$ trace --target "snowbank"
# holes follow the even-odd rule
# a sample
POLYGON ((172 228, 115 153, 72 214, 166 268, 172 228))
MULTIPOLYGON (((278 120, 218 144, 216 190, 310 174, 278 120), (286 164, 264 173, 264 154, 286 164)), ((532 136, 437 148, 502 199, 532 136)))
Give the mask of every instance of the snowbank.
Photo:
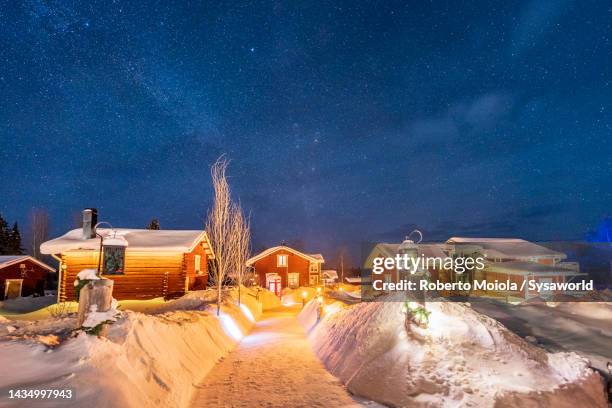
MULTIPOLYGON (((216 317, 214 304, 204 311, 177 310, 155 315, 148 315, 130 311, 122 312, 115 323, 108 326, 108 330, 101 338, 81 333, 57 347, 50 348, 41 341, 0 341, 0 359, 5 370, 0 370, 0 389, 21 388, 26 384, 31 388, 73 388, 77 398, 61 406, 106 406, 139 407, 167 406, 178 407, 187 406, 195 385, 202 379, 220 358, 233 348, 236 344, 253 326, 253 317, 260 313, 260 306, 251 308, 255 304, 245 300, 241 308, 232 301, 227 302, 222 306, 221 316, 216 317)), ((18 403, 0 400, 0 406, 18 406, 18 403)), ((42 402, 40 406, 54 406, 52 402, 42 402)))
POLYGON ((281 299, 272 292, 266 289, 260 288, 257 294, 258 298, 262 305, 263 311, 268 310, 275 309, 282 306, 281 299))
POLYGON ((283 305, 289 306, 297 304, 302 304, 303 300, 310 301, 313 297, 317 296, 317 289, 312 287, 300 287, 295 289, 287 288, 283 288, 282 293, 281 300, 283 305))
POLYGON ((338 302, 324 307, 322 320, 316 325, 316 304, 311 301, 298 318, 310 333, 311 342, 315 351, 333 375, 338 377, 354 394, 392 406, 520 406, 576 406, 607 407, 601 378, 588 367, 588 361, 573 353, 549 353, 524 341, 496 321, 478 313, 464 304, 446 302, 428 303, 427 308, 431 311, 429 328, 425 329, 413 328, 409 335, 404 328, 404 315, 401 302, 375 302, 346 306, 338 302))

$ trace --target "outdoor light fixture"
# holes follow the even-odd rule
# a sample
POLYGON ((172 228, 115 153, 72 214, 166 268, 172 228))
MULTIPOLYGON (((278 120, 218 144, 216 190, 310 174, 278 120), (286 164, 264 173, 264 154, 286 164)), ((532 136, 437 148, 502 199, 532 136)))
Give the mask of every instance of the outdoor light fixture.
POLYGON ((117 236, 117 232, 109 222, 99 222, 94 227, 95 234, 100 238, 100 244, 98 262, 97 275, 101 275, 102 266, 104 269, 104 274, 124 274, 125 252, 129 242, 121 235, 117 236), (98 233, 97 229, 102 224, 106 224, 110 226, 111 233, 105 236, 98 233), (104 262, 102 265, 102 256, 104 256, 104 262))
POLYGON ((305 291, 302 292, 303 306, 305 306, 305 301, 307 296, 307 292, 305 291))

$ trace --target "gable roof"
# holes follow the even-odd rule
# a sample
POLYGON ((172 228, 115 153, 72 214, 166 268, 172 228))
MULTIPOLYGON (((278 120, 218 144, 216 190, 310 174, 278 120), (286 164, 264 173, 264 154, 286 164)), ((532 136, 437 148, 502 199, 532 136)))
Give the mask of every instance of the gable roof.
POLYGON ((564 253, 558 252, 537 244, 522 239, 504 238, 479 238, 451 237, 446 244, 472 244, 483 248, 485 253, 485 257, 490 258, 518 258, 541 257, 550 257, 564 259, 567 257, 564 253))
MULTIPOLYGON (((158 230, 117 228, 113 229, 103 228, 98 228, 97 232, 104 237, 121 236, 128 242, 127 251, 160 252, 177 252, 186 253, 190 252, 201 242, 205 242, 205 251, 209 257, 214 258, 206 232, 202 230, 158 230)), ((74 229, 60 237, 42 243, 40 249, 42 254, 58 254, 73 250, 99 250, 100 242, 100 237, 88 239, 82 238, 82 229, 74 229)))
POLYGON ((56 272, 56 270, 52 267, 30 256, 26 255, 10 255, 6 256, 0 256, 0 269, 7 267, 12 265, 21 263, 27 260, 38 265, 43 268, 48 270, 52 272, 56 272))
POLYGON ((336 270, 332 270, 331 269, 327 270, 322 270, 321 272, 322 276, 327 278, 329 279, 333 279, 337 280, 338 278, 338 274, 336 270))
POLYGON ((503 273, 511 275, 532 275, 536 276, 559 275, 575 276, 580 275, 587 275, 584 273, 580 273, 574 270, 569 269, 557 266, 546 265, 535 262, 521 261, 510 261, 508 262, 498 262, 492 263, 487 266, 487 271, 503 273))
POLYGON ((310 261, 311 262, 320 263, 324 263, 324 257, 320 254, 309 254, 303 253, 287 246, 281 245, 275 247, 269 248, 250 258, 246 261, 246 265, 249 266, 256 262, 256 261, 265 257, 277 251, 281 250, 285 250, 310 261))

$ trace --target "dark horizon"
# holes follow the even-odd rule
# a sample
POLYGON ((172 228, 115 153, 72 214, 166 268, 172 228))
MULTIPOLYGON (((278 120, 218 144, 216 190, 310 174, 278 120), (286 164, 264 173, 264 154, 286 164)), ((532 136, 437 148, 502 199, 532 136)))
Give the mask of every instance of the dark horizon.
POLYGON ((200 229, 212 196, 208 166, 222 153, 231 159, 229 172, 232 191, 252 217, 254 250, 286 241, 302 240, 306 249, 333 257, 338 247, 347 246, 355 259, 363 241, 399 241, 414 228, 422 229, 428 242, 456 235, 524 238, 532 240, 583 240, 612 209, 612 110, 610 25, 612 10, 603 2, 548 2, 533 0, 515 3, 357 4, 350 2, 289 4, 275 3, 241 4, 65 4, 32 2, 10 5, 0 16, 0 45, 4 52, 0 76, 0 213, 10 222, 18 221, 25 235, 28 213, 33 206, 49 211, 52 238, 72 229, 74 214, 86 207, 98 207, 101 219, 119 227, 144 228, 152 218, 159 218, 162 229, 200 229))

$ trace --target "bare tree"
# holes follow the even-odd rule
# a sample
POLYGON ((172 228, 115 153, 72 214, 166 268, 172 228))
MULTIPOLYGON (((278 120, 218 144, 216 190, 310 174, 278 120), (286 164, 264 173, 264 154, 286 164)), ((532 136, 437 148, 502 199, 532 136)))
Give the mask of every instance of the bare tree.
POLYGON ((30 212, 29 219, 29 250, 33 257, 41 260, 40 245, 48 239, 49 231, 49 218, 47 210, 35 208, 30 212))
POLYGON ((214 193, 214 198, 212 207, 209 211, 205 227, 210 241, 215 258, 210 266, 210 279, 212 283, 217 289, 217 316, 220 312, 222 296, 222 288, 224 281, 232 267, 234 266, 232 260, 234 249, 232 237, 231 203, 230 190, 227 182, 226 173, 228 162, 223 155, 211 166, 211 174, 214 193))
POLYGON ((238 286, 238 303, 241 304, 241 285, 244 284, 248 274, 246 263, 250 254, 250 220, 244 216, 240 203, 233 203, 230 209, 231 231, 231 238, 233 241, 233 245, 234 250, 232 256, 233 265, 232 272, 232 277, 238 286))

